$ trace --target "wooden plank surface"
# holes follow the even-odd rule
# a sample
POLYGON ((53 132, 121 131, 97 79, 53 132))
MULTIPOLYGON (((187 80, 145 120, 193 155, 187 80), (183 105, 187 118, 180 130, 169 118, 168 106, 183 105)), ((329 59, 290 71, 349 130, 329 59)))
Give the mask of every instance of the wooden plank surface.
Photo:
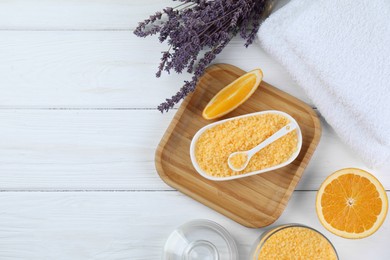
MULTIPOLYGON (((0 2, 1 6, 0 11, 0 26, 1 30, 127 30, 132 29, 141 21, 147 18, 152 14, 168 6, 174 7, 180 4, 171 0, 70 0, 30 0, 26 1, 22 0, 3 1, 0 2)), ((275 8, 282 6, 290 0, 279 0, 275 8)))
MULTIPOLYGON (((2 109, 0 113, 0 177, 1 189, 20 190, 38 190, 42 189, 57 190, 116 190, 166 190, 170 188, 162 182, 155 171, 154 160, 154 152, 174 113, 162 114, 155 110, 6 110, 2 109)), ((297 189, 302 190, 316 190, 324 179, 332 172, 338 169, 351 166, 364 167, 363 163, 343 144, 325 122, 322 122, 323 130, 321 141, 297 189)), ((375 171, 376 176, 380 179, 387 189, 390 189, 390 177, 388 173, 375 171)))
MULTIPOLYGON (((29 0, 27 1, 21 0, 4 1, 0 1, 1 6, 0 11, 0 30, 85 30, 132 30, 141 21, 147 18, 152 14, 168 6, 175 7, 181 3, 170 0, 29 0)), ((276 7, 283 5, 290 0, 280 0, 276 7)))
MULTIPOLYGON (((0 31, 0 69, 1 73, 0 82, 1 89, 0 102, 0 108, 18 107, 29 108, 50 108, 54 107, 79 108, 154 108, 168 97, 172 96, 181 86, 184 80, 191 78, 187 73, 179 74, 164 75, 160 78, 155 78, 155 73, 159 63, 161 52, 167 49, 166 45, 160 44, 156 38, 141 39, 134 36, 131 32, 121 31, 0 31)), ((262 68, 265 81, 309 103, 305 95, 286 73, 283 68, 266 54, 255 44, 246 49, 243 45, 244 41, 238 38, 230 43, 214 62, 221 63, 231 63, 245 70, 250 70, 257 67, 262 68)))
MULTIPOLYGON (((243 227, 200 204, 177 192, 67 192, 63 193, 51 192, 7 192, 0 194, 0 259, 5 260, 23 259, 34 260, 50 259, 63 260, 71 259, 76 260, 94 259, 115 260, 122 259, 141 260, 159 259, 166 238, 175 227, 190 220, 202 218, 210 219, 219 223, 229 230, 237 242, 241 259, 246 259, 252 243, 266 229, 251 229, 243 227)), ((334 244, 340 255, 340 259, 365 259, 386 260, 390 254, 390 249, 388 245, 388 235, 390 231, 389 218, 384 224, 380 230, 372 236, 361 240, 349 240, 334 236, 323 228, 317 219, 314 206, 315 192, 295 192, 285 212, 274 225, 289 223, 302 223, 313 227, 324 233, 334 244)))
POLYGON ((89 0, 30 0, 26 1, 20 0, 14 0, 10 1, 1 1, 0 16, 0 28, 3 30, 129 30, 137 25, 139 21, 145 19, 151 14, 167 6, 175 6, 178 4, 169 0, 97 0, 93 1, 89 0))

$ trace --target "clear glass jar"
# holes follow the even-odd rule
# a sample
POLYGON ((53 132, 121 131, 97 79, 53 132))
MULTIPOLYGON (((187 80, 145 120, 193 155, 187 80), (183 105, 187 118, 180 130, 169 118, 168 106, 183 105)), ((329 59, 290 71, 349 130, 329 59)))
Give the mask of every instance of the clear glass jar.
POLYGON ((162 259, 167 260, 238 260, 238 252, 236 244, 234 240, 227 230, 220 225, 210 220, 194 220, 180 226, 173 231, 167 240, 164 247, 162 259))
MULTIPOLYGON (((264 232, 255 242, 252 248, 250 255, 250 260, 260 260, 260 256, 262 252, 262 250, 265 246, 271 237, 285 229, 297 227, 307 229, 313 231, 318 234, 327 241, 332 249, 334 254, 334 258, 338 260, 339 258, 337 254, 337 252, 332 243, 320 232, 315 229, 312 228, 301 224, 297 224, 293 223, 291 224, 279 225, 269 230, 264 232)), ((291 259, 295 259, 293 254, 291 259)))

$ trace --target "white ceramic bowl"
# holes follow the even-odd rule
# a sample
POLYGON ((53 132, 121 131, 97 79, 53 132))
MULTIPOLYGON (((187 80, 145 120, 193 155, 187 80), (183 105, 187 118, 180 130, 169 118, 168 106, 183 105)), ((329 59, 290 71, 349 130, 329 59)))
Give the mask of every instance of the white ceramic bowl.
POLYGON ((205 126, 196 133, 192 139, 190 147, 190 155, 192 163, 197 172, 204 177, 210 180, 217 181, 223 181, 236 179, 251 176, 257 174, 259 174, 277 169, 285 166, 289 164, 295 160, 299 153, 301 149, 302 145, 302 134, 298 124, 295 119, 288 114, 284 112, 275 110, 270 110, 266 111, 262 111, 235 117, 215 122, 205 126), (280 164, 264 169, 243 174, 226 177, 216 177, 209 175, 204 171, 201 168, 197 162, 195 154, 195 147, 198 139, 206 130, 223 123, 229 121, 240 118, 248 117, 256 115, 261 115, 263 114, 276 114, 281 115, 287 118, 292 122, 298 125, 297 130, 296 128, 298 138, 297 149, 288 160, 280 164))

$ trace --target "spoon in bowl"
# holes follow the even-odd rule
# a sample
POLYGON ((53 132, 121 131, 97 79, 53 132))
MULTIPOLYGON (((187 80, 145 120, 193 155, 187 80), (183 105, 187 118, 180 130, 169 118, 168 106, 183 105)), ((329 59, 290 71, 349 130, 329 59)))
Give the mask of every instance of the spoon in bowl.
POLYGON ((292 122, 282 128, 265 140, 250 150, 246 151, 240 151, 231 153, 228 158, 228 164, 230 168, 234 171, 241 171, 245 169, 253 155, 254 155, 261 150, 267 146, 280 138, 296 129, 297 129, 297 124, 292 122))

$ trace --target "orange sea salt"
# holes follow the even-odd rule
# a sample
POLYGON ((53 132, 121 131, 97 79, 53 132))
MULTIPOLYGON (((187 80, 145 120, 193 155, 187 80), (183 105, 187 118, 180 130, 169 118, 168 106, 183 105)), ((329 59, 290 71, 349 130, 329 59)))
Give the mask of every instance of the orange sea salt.
POLYGON ((269 235, 263 238, 260 242, 257 248, 253 260, 276 260, 281 259, 285 260, 300 259, 304 260, 308 259, 325 260, 337 260, 338 258, 334 249, 330 242, 322 235, 318 232, 310 228, 297 226, 292 226, 288 227, 281 227, 278 231, 274 232, 271 231, 269 235))
POLYGON ((289 123, 289 119, 282 115, 276 114, 260 114, 251 116, 234 119, 215 126, 207 130, 199 136, 195 146, 195 156, 198 164, 201 169, 208 174, 215 177, 224 177, 256 171, 280 164, 288 160, 296 150, 298 142, 297 132, 293 131, 274 142, 257 153, 253 156, 244 170, 240 171, 234 171, 229 168, 228 163, 228 158, 231 153, 238 151, 246 151, 251 149, 257 145, 289 123))
POLYGON ((229 159, 231 164, 233 167, 238 169, 244 166, 245 162, 247 161, 248 157, 246 154, 240 153, 236 153, 238 154, 235 154, 229 159))

